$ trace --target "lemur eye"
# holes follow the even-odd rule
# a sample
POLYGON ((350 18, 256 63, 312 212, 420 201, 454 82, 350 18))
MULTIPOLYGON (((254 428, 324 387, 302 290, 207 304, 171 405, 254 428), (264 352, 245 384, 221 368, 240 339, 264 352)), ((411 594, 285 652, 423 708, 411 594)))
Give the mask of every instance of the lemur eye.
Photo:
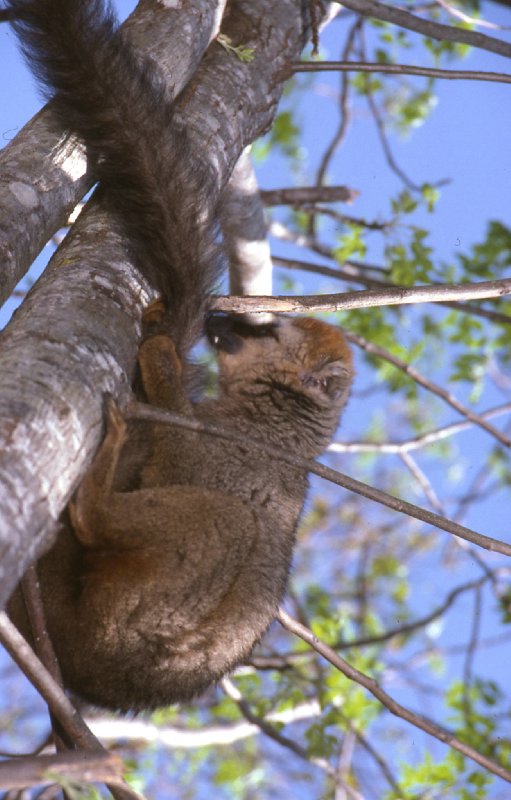
POLYGON ((259 339, 266 337, 278 338, 277 332, 278 322, 261 325, 249 323, 237 315, 232 315, 219 312, 213 312, 208 315, 205 325, 206 333, 210 342, 215 348, 231 354, 238 352, 242 347, 245 340, 252 338, 259 339))

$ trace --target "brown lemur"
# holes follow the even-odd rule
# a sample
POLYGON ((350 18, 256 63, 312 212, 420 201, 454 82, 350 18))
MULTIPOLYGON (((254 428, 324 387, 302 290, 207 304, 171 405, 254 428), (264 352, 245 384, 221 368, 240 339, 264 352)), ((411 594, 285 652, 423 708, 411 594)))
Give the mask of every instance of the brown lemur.
MULTIPOLYGON (((266 326, 251 326, 238 317, 212 315, 206 319, 207 334, 219 357, 218 398, 191 402, 185 388, 186 359, 204 327, 206 302, 220 270, 215 216, 207 197, 208 181, 188 156, 185 132, 180 127, 155 66, 130 50, 105 0, 7 0, 7 6, 15 13, 15 28, 31 68, 54 97, 53 108, 63 127, 78 132, 95 161, 101 199, 123 225, 135 262, 157 281, 168 309, 168 330, 147 336, 139 349, 140 382, 148 404, 179 412, 247 437, 246 445, 152 422, 126 423, 113 401, 107 403, 106 437, 68 509, 71 523, 64 527, 54 548, 38 563, 47 623, 68 689, 94 704, 124 711, 149 709, 194 697, 247 657, 274 618, 286 588, 296 531, 307 488, 306 470, 280 463, 252 444, 250 438, 309 459, 323 452, 337 428, 353 376, 351 353, 339 329, 310 318, 278 319, 266 326)), ((11 614, 28 630, 18 595, 11 604, 11 614)))

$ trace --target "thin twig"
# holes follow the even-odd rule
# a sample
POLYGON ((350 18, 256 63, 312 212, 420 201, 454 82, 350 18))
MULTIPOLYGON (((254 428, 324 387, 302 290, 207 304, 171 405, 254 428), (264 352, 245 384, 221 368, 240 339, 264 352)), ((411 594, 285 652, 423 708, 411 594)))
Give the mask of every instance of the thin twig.
POLYGON ((401 452, 399 455, 404 464, 410 472, 422 490, 426 498, 429 502, 431 506, 437 513, 445 515, 445 512, 439 499, 428 478, 412 456, 407 452, 401 452))
POLYGON ((395 779, 387 763, 384 759, 373 746, 369 740, 348 720, 345 720, 354 734, 357 740, 378 765, 385 778, 395 793, 397 800, 405 800, 405 794, 395 779))
MULTIPOLYGON (((337 453, 368 453, 375 452, 389 454, 401 454, 420 449, 456 434, 473 428, 474 423, 467 420, 447 425, 403 442, 353 442, 347 443, 335 442, 330 445, 327 451, 337 453)), ((488 419, 505 414, 511 413, 511 403, 507 403, 479 414, 482 419, 488 419)))
MULTIPOLYGON (((377 134, 386 160, 389 167, 410 190, 417 192, 421 192, 422 188, 419 184, 415 183, 398 164, 394 155, 387 135, 385 122, 377 105, 371 83, 367 82, 365 89, 365 94, 368 106, 376 126, 377 134)), ((366 60, 365 43, 365 39, 363 39, 361 57, 366 60)), ((432 185, 439 185, 437 183, 432 185)))
POLYGON ((329 764, 327 760, 319 757, 311 757, 307 754, 306 750, 297 743, 282 734, 271 724, 265 719, 255 714, 251 709, 249 704, 243 697, 241 693, 229 678, 223 678, 220 682, 221 687, 227 696, 235 702, 244 718, 250 723, 255 726, 270 738, 291 751, 304 760, 315 765, 327 773, 330 777, 337 778, 337 771, 329 764))
POLYGON ((448 13, 457 18, 470 25, 496 30, 509 30, 508 26, 502 26, 496 23, 493 23, 485 19, 473 17, 467 14, 460 9, 456 8, 444 0, 436 0, 436 2, 444 8, 448 13))
POLYGON ((449 610, 459 596, 471 590, 479 590, 493 575, 485 575, 485 576, 473 581, 461 585, 450 591, 442 603, 425 616, 389 629, 381 634, 376 634, 365 637, 359 637, 348 642, 340 641, 335 645, 336 649, 355 648, 383 643, 397 637, 402 637, 426 627, 432 622, 441 617, 449 610))
POLYGON ((316 636, 311 631, 289 616, 283 609, 279 609, 277 619, 283 627, 306 642, 350 680, 354 681, 365 688, 375 697, 394 715, 403 719, 474 761, 490 772, 511 783, 511 772, 500 764, 482 754, 469 745, 459 740, 453 733, 425 717, 410 710, 396 701, 372 678, 353 667, 316 636))
MULTIPOLYGON (((328 167, 334 154, 346 137, 349 127, 351 119, 349 111, 348 95, 349 91, 349 82, 343 76, 341 82, 341 90, 339 100, 340 121, 336 131, 335 131, 330 143, 323 154, 316 176, 316 186, 321 187, 324 181, 328 167)), ((348 59, 354 44, 355 38, 363 22, 358 18, 349 30, 342 53, 343 60, 348 59)))
POLYGON ((209 424, 172 412, 161 410, 140 402, 131 401, 125 412, 127 419, 146 419, 165 424, 173 425, 205 434, 227 439, 239 443, 245 447, 249 444, 274 458, 295 467, 306 470, 348 490, 365 497, 401 513, 413 517, 475 544, 487 550, 511 556, 511 545, 476 532, 428 510, 421 508, 316 462, 297 457, 279 448, 269 446, 243 435, 234 433, 221 426, 209 424))
POLYGON ((385 360, 404 373, 418 384, 440 398, 459 413, 484 430, 507 447, 511 447, 511 440, 505 435, 479 415, 459 402, 452 394, 437 384, 424 377, 421 373, 409 364, 388 351, 352 332, 345 331, 346 338, 370 354, 375 355, 385 360))
POLYGON ((331 71, 349 72, 351 71, 373 73, 383 73, 395 75, 412 75, 451 80, 462 80, 496 82, 510 84, 511 80, 511 74, 488 71, 456 70, 451 70, 418 66, 407 64, 387 64, 363 61, 317 61, 315 62, 295 62, 292 66, 294 72, 312 72, 331 71))
POLYGON ((480 634, 482 607, 482 586, 476 590, 474 597, 474 608, 471 627, 470 636, 464 661, 463 670, 463 709, 465 720, 465 725, 469 729, 474 727, 472 707, 470 696, 470 691, 472 684, 473 663, 478 646, 480 634))

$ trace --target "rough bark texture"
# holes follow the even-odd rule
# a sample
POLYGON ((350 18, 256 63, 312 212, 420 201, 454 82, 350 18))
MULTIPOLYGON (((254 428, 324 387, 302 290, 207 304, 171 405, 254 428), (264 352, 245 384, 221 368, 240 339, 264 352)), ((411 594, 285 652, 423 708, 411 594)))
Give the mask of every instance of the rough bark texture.
MULTIPOLYGON (((50 103, 25 126, 18 136, 0 152, 0 303, 5 301, 44 245, 58 229, 65 224, 69 214, 92 185, 94 176, 87 170, 86 153, 78 141, 55 125, 50 103)), ((153 0, 145 0, 124 24, 133 42, 156 60, 168 77, 169 98, 176 96, 190 79, 211 39, 217 32, 224 0, 187 0, 175 8, 164 8, 153 0)))
MULTIPOLYGON (((155 292, 129 262, 121 239, 99 206, 85 212, 0 339, 0 420, 0 602, 5 602, 27 564, 50 545, 58 517, 88 463, 101 437, 103 396, 106 391, 118 396, 129 388, 140 329, 140 312, 155 292)), ((199 66, 183 100, 181 115, 191 134, 193 147, 206 170, 210 168, 218 194, 223 190, 243 148, 270 127, 280 94, 283 69, 297 58, 305 42, 306 25, 300 0, 261 0, 257 2, 233 2, 222 29, 234 43, 254 48, 254 60, 246 64, 217 44, 213 44, 199 66)), ((159 18, 163 13, 161 7, 153 13, 159 18)))

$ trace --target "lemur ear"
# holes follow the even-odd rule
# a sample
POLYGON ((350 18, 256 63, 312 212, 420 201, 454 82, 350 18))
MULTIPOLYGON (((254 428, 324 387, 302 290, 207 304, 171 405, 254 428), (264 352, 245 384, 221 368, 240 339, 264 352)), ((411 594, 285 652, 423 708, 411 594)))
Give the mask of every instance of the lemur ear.
POLYGON ((323 364, 301 373, 300 377, 304 386, 310 389, 318 391, 322 395, 332 401, 336 401, 349 389, 352 379, 352 374, 350 370, 340 362, 336 361, 323 364))

